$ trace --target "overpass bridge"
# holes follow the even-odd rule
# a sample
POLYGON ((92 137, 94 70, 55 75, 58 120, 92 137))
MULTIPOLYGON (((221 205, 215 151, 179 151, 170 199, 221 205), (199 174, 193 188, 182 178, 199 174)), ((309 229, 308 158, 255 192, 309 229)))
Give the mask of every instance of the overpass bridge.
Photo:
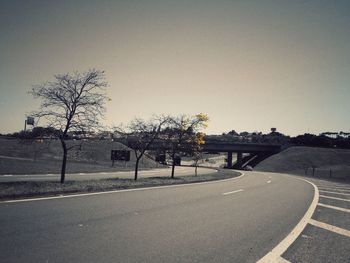
MULTIPOLYGON (((225 142, 207 141, 203 146, 203 152, 212 153, 227 153, 227 168, 241 169, 248 165, 254 166, 264 159, 268 157, 281 151, 281 145, 273 144, 244 143, 225 142), (237 159, 235 163, 233 161, 233 153, 236 153, 237 159)), ((165 151, 171 149, 171 144, 165 140, 158 139, 149 148, 149 150, 156 150, 165 151)), ((121 140, 120 142, 125 144, 132 148, 128 143, 121 140)))
POLYGON ((204 143, 203 151, 210 153, 227 152, 227 168, 241 169, 248 164, 252 166, 256 165, 258 163, 264 159, 268 157, 281 151, 281 145, 271 144, 265 144, 243 143, 221 142, 209 142, 204 143), (233 166, 233 153, 237 153, 237 160, 233 166))

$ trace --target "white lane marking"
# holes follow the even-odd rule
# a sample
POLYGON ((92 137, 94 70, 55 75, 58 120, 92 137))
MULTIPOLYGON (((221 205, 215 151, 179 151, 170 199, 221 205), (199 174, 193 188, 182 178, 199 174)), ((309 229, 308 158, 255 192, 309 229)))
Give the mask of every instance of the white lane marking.
POLYGON ((344 188, 350 187, 350 185, 348 184, 333 184, 334 187, 341 187, 339 188, 346 187, 344 188))
POLYGON ((317 185, 322 186, 320 185, 327 186, 333 186, 337 187, 338 186, 342 187, 345 186, 350 186, 346 184, 342 184, 328 183, 317 183, 317 185))
POLYGON ((319 198, 319 192, 317 186, 313 183, 305 179, 293 177, 294 176, 288 176, 295 179, 304 181, 312 185, 314 189, 314 197, 311 204, 306 212, 303 217, 290 233, 275 247, 267 254, 256 263, 266 263, 279 262, 278 260, 280 259, 282 255, 289 247, 298 237, 302 232, 311 218, 316 208, 319 198))
POLYGON ((7 174, 3 175, 3 177, 10 177, 14 176, 10 174, 7 174))
POLYGON ((350 209, 347 209, 335 206, 325 204, 321 203, 318 203, 318 206, 324 207, 336 210, 343 211, 341 212, 346 212, 350 213, 350 209))
POLYGON ((241 175, 238 176, 233 178, 203 182, 193 183, 182 184, 172 185, 160 186, 150 187, 138 188, 119 190, 106 191, 102 192, 98 192, 79 194, 72 194, 56 196, 48 197, 36 198, 24 199, 12 200, 4 201, 0 201, 0 205, 2 203, 15 203, 20 202, 39 201, 46 200, 59 199, 68 198, 79 197, 88 196, 99 195, 116 193, 127 192, 139 191, 150 190, 167 188, 182 187, 197 185, 211 184, 216 183, 224 182, 238 179, 244 176, 245 174, 241 172, 241 175))
POLYGON ((282 257, 278 257, 275 262, 276 263, 291 263, 291 262, 287 260, 282 257))
POLYGON ((227 195, 237 193, 243 191, 243 189, 239 189, 239 190, 232 191, 230 192, 222 193, 222 195, 227 195))
POLYGON ((350 189, 348 190, 340 190, 335 188, 331 188, 319 187, 320 190, 327 190, 336 191, 345 192, 349 192, 350 190, 350 189))
POLYGON ((330 191, 320 190, 320 192, 325 193, 335 194, 342 195, 349 195, 350 197, 350 193, 346 193, 334 192, 330 191))
POLYGON ((269 183, 267 184, 271 183, 271 180, 270 180, 266 182, 269 183))
POLYGON ((350 200, 348 199, 339 198, 330 196, 320 195, 320 197, 327 198, 327 199, 331 199, 343 201, 350 202, 350 200))
POLYGON ((350 188, 344 187, 340 187, 328 186, 324 186, 319 188, 330 188, 335 190, 344 191, 350 191, 350 188))
POLYGON ((339 227, 335 226, 311 219, 309 223, 310 224, 317 227, 322 228, 329 231, 342 235, 347 236, 345 237, 350 237, 350 231, 339 227))

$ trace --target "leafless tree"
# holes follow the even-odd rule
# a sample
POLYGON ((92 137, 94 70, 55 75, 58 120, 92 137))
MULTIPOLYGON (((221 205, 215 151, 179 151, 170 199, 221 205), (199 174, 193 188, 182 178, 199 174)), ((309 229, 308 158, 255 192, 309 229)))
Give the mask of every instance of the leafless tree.
POLYGON ((67 146, 68 132, 89 132, 95 130, 99 125, 99 121, 105 110, 104 105, 107 99, 106 92, 107 83, 105 80, 105 72, 99 70, 93 69, 82 73, 76 72, 59 75, 55 75, 53 81, 34 86, 30 92, 34 97, 41 100, 40 110, 34 113, 35 116, 45 120, 47 125, 56 129, 59 131, 58 136, 62 146, 63 154, 61 172, 61 183, 64 183, 68 150, 72 148, 67 146))
POLYGON ((134 179, 137 180, 138 176, 139 162, 146 152, 158 137, 163 126, 168 120, 168 118, 164 116, 156 116, 149 120, 146 120, 138 118, 134 119, 128 126, 128 129, 130 132, 127 137, 127 145, 133 149, 136 158, 134 179))
POLYGON ((172 160, 172 165, 171 178, 174 178, 176 159, 180 153, 186 152, 191 153, 200 151, 200 148, 197 148, 203 143, 201 139, 203 138, 201 133, 197 133, 199 129, 207 127, 207 123, 209 119, 207 115, 201 113, 194 116, 189 116, 185 115, 175 116, 171 117, 169 121, 169 126, 165 130, 165 134, 167 135, 167 139, 171 146, 170 152, 169 153, 172 160), (197 137, 197 134, 201 134, 201 138, 197 137))

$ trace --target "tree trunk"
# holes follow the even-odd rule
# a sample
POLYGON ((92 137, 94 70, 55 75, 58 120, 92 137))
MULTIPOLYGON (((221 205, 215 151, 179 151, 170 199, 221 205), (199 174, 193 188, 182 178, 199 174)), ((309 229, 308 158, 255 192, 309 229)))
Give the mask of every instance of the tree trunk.
POLYGON ((175 161, 173 160, 172 168, 171 177, 172 178, 174 178, 175 166, 175 161))
POLYGON ((138 170, 140 158, 136 158, 135 167, 135 171, 134 180, 136 181, 138 177, 138 170))
POLYGON ((198 166, 196 162, 195 169, 195 176, 197 176, 197 170, 198 166))
POLYGON ((173 151, 172 156, 172 165, 171 178, 174 178, 175 168, 175 151, 173 151))
POLYGON ((63 151, 63 155, 61 171, 61 184, 63 184, 65 180, 66 165, 67 157, 67 152, 68 152, 66 144, 63 138, 60 138, 63 151))

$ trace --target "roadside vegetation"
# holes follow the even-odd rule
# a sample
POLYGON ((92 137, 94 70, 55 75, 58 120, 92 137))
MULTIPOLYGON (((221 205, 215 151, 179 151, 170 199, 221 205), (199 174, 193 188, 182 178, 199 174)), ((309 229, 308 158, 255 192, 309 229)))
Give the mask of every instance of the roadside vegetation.
POLYGON ((286 173, 291 174, 327 178, 345 179, 350 180, 350 150, 346 149, 340 149, 320 148, 300 146, 294 146, 296 147, 291 147, 283 151, 264 160, 255 167, 255 170, 260 171, 286 173))
POLYGON ((116 178, 96 180, 76 181, 66 181, 64 185, 59 182, 47 182, 41 181, 35 182, 31 181, 27 182, 12 182, 0 183, 0 200, 9 200, 22 198, 46 196, 56 196, 64 194, 82 193, 86 193, 106 191, 156 186, 182 184, 209 181, 232 178, 240 175, 241 173, 230 170, 220 170, 220 171, 198 176, 183 176, 174 178, 164 177, 142 178, 136 181, 133 179, 120 179, 116 178))
POLYGON ((82 73, 76 72, 59 75, 55 75, 53 81, 49 81, 33 87, 31 93, 35 99, 39 99, 41 103, 38 111, 32 113, 31 115, 38 119, 42 118, 48 126, 55 131, 51 134, 59 139, 62 147, 61 183, 64 183, 66 170, 68 151, 76 146, 67 146, 68 134, 71 131, 80 132, 93 131, 99 128, 99 122, 102 117, 105 110, 104 104, 107 100, 106 91, 107 84, 104 71, 93 69, 82 73))
MULTIPOLYGON (((60 172, 62 161, 62 150, 59 140, 52 139, 21 140, 13 138, 0 138, 0 147, 1 151, 0 158, 0 174, 39 174, 52 173, 56 174, 60 172)), ((110 156, 111 150, 129 150, 131 149, 121 143, 109 140, 71 140, 66 140, 68 147, 75 146, 68 152, 66 172, 69 173, 92 172, 108 172, 126 170, 133 170, 136 158, 132 153, 129 162, 116 162, 112 168, 110 156)), ((166 167, 147 157, 145 155, 140 161, 140 168, 145 169, 161 167, 166 167)))
MULTIPOLYGON (((147 120, 140 118, 135 118, 125 128, 119 127, 107 128, 101 124, 105 111, 105 104, 110 101, 107 95, 107 89, 108 85, 104 71, 93 69, 84 72, 77 72, 55 75, 53 80, 34 86, 29 94, 40 101, 39 109, 31 113, 25 124, 33 125, 33 129, 6 135, 7 137, 19 139, 19 141, 6 139, 6 144, 1 144, 0 165, 0 174, 41 173, 56 173, 60 171, 60 184, 65 183, 65 173, 125 170, 134 169, 134 180, 138 180, 138 172, 140 168, 153 168, 168 164, 172 167, 170 177, 175 179, 175 167, 181 164, 181 159, 193 160, 192 165, 197 166, 203 158, 203 147, 206 142, 222 142, 275 144, 282 145, 282 149, 297 145, 302 146, 323 147, 337 149, 341 148, 350 149, 350 133, 344 132, 325 132, 318 135, 308 134, 291 137, 278 132, 276 128, 271 128, 271 133, 251 132, 244 131, 239 133, 234 130, 218 135, 206 135, 203 131, 208 125, 209 117, 203 113, 192 115, 181 114, 177 115, 159 115, 147 120), (120 157, 119 152, 126 152, 124 158, 120 157), (94 144, 101 144, 101 147, 89 147, 94 144), (12 150, 8 148, 7 144, 13 144, 12 150), (60 147, 59 152, 56 145, 60 147), (111 158, 113 162, 110 167, 111 158)), ((298 162, 297 168, 290 169, 282 168, 272 168, 280 171, 295 172, 301 167, 306 175, 311 167, 314 175, 316 168, 328 169, 331 176, 341 169, 348 169, 347 164, 341 163, 336 166, 332 163, 328 165, 320 164, 315 161, 305 162, 306 158, 302 158, 304 163, 298 162)))

